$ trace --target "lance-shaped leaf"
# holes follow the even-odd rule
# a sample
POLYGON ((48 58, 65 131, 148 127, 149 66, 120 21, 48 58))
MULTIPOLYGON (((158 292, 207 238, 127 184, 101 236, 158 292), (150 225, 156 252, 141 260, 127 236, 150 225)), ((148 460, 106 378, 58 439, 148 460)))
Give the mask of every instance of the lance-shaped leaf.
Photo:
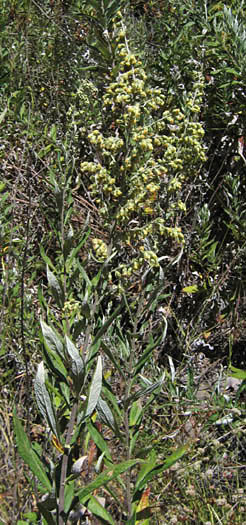
POLYGON ((52 295, 56 303, 59 308, 63 308, 64 304, 64 291, 61 282, 60 282, 49 268, 48 263, 47 265, 47 275, 48 283, 51 289, 52 295))
POLYGON ((79 394, 84 382, 84 369, 85 371, 84 363, 83 359, 78 350, 71 340, 70 340, 68 336, 67 335, 65 336, 67 352, 71 359, 71 371, 73 378, 76 391, 79 394))
POLYGON ((132 427, 133 427, 140 424, 144 410, 139 399, 133 403, 130 411, 129 420, 129 426, 132 427))
POLYGON ((65 237, 64 243, 63 250, 64 259, 66 260, 69 254, 72 247, 74 238, 74 234, 72 226, 70 224, 69 229, 65 237))
POLYGON ((135 491, 134 493, 137 500, 138 496, 139 487, 141 487, 144 479, 146 478, 147 474, 155 468, 157 463, 156 456, 156 454, 154 450, 152 450, 146 462, 142 465, 138 474, 135 486, 135 491))
POLYGON ((49 267, 53 268, 54 272, 56 269, 51 260, 46 254, 42 245, 40 245, 40 252, 41 256, 46 264, 50 266, 49 267))
POLYGON ((105 353, 109 358, 113 364, 115 368, 117 368, 120 374, 124 377, 124 373, 121 366, 120 365, 117 361, 117 360, 113 354, 113 353, 110 349, 108 345, 106 345, 102 340, 101 345, 101 346, 105 353))
POLYGON ((237 379, 246 380, 246 371, 241 369, 236 368, 231 365, 230 368, 230 369, 232 373, 230 375, 235 378, 237 379))
POLYGON ((56 201, 59 212, 59 215, 61 215, 63 211, 65 194, 65 191, 62 187, 61 189, 55 180, 54 184, 53 191, 56 201))
POLYGON ((162 334, 161 334, 155 341, 151 335, 151 340, 144 352, 136 364, 134 368, 134 375, 137 375, 143 367, 148 359, 150 359, 151 356, 154 349, 160 345, 161 345, 166 336, 167 328, 167 322, 165 318, 164 321, 164 325, 162 334))
POLYGON ((147 385, 147 388, 141 388, 138 390, 125 401, 126 408, 128 406, 143 396, 145 396, 150 395, 153 391, 162 386, 164 380, 165 374, 165 373, 161 376, 160 380, 152 384, 151 381, 148 387, 147 385))
POLYGON ((149 472, 148 471, 144 477, 140 476, 137 480, 136 484, 135 485, 135 489, 134 494, 140 490, 140 491, 144 488, 147 483, 160 474, 160 473, 169 468, 176 462, 183 457, 183 456, 187 451, 190 445, 189 443, 188 443, 183 446, 180 447, 174 452, 162 463, 151 468, 149 472))
POLYGON ((110 317, 109 318, 98 331, 93 342, 93 347, 96 343, 108 329, 111 324, 113 323, 114 319, 118 316, 124 305, 124 301, 122 300, 121 302, 110 317))
POLYGON ((100 355, 98 359, 97 365, 93 376, 87 401, 87 406, 85 416, 86 417, 91 415, 95 409, 101 392, 102 384, 102 360, 100 355))
POLYGON ((25 432, 21 423, 16 415, 16 411, 14 411, 14 415, 13 420, 17 446, 20 455, 43 486, 51 493, 52 487, 49 479, 47 475, 44 467, 40 459, 36 453, 32 448, 31 444, 25 432))
POLYGON ((144 461, 138 458, 137 459, 129 460, 123 462, 115 466, 108 468, 98 475, 96 479, 82 488, 78 490, 77 495, 81 503, 85 502, 88 498, 88 495, 92 494, 96 489, 102 486, 106 485, 111 481, 119 477, 120 475, 136 465, 137 464, 142 464, 144 461))
POLYGON ((72 482, 66 483, 65 487, 64 502, 64 512, 67 513, 70 509, 73 502, 75 489, 74 485, 74 481, 70 481, 72 482))
POLYGON ((55 436, 59 439, 59 434, 56 421, 55 412, 51 401, 50 396, 45 384, 46 375, 43 362, 41 362, 38 367, 37 373, 34 382, 34 386, 35 394, 38 406, 41 413, 55 436))
POLYGON ((68 373, 63 363, 64 359, 61 358, 58 354, 58 353, 50 349, 51 348, 44 347, 44 356, 45 362, 48 368, 53 374, 53 375, 57 377, 63 381, 67 379, 68 373))
POLYGON ((102 435, 94 424, 89 420, 87 422, 87 427, 91 436, 92 439, 96 445, 99 449, 101 451, 105 454, 106 458, 112 461, 112 458, 107 444, 102 435))
POLYGON ((115 525, 115 522, 109 513, 95 496, 91 496, 91 497, 88 503, 88 508, 93 514, 93 515, 97 516, 103 520, 103 523, 106 523, 111 525, 115 525))
POLYGON ((119 408, 120 403, 116 397, 113 393, 111 387, 103 377, 103 386, 102 391, 104 395, 110 403, 112 406, 115 414, 117 414, 121 419, 121 413, 120 406, 119 408))
POLYGON ((89 230, 85 233, 84 233, 83 237, 76 247, 73 248, 66 262, 66 268, 67 272, 69 271, 75 258, 77 254, 85 243, 90 234, 90 230, 89 230))
POLYGON ((113 415, 111 410, 108 405, 103 399, 99 398, 98 400, 97 407, 98 414, 100 418, 100 420, 113 430, 115 430, 115 423, 113 415))
POLYGON ((41 320, 40 322, 43 335, 45 344, 46 344, 47 350, 51 349, 57 351, 57 352, 64 360, 64 352, 63 345, 60 339, 54 330, 50 327, 43 321, 41 320))

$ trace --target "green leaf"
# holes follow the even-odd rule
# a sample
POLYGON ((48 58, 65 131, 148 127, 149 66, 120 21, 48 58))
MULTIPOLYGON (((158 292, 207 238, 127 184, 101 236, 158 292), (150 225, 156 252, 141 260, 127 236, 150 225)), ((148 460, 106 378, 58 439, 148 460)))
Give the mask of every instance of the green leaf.
POLYGON ((132 406, 130 410, 129 421, 129 426, 132 427, 139 424, 141 417, 143 414, 143 409, 140 400, 136 400, 138 401, 133 402, 132 406))
POLYGON ((116 397, 113 393, 110 386, 103 377, 103 387, 102 391, 104 395, 104 397, 106 397, 112 405, 113 408, 116 414, 121 418, 121 410, 120 410, 118 401, 116 397))
POLYGON ((186 453, 189 446, 189 443, 185 444, 185 445, 180 447, 172 454, 162 463, 158 466, 153 467, 142 479, 137 485, 136 483, 134 494, 138 491, 143 489, 146 484, 165 470, 169 468, 180 459, 186 453))
POLYGON ((126 405, 127 406, 128 406, 133 402, 139 399, 140 397, 149 395, 153 392, 158 388, 162 386, 165 377, 165 373, 163 373, 159 381, 158 381, 154 383, 149 382, 149 386, 148 386, 145 388, 141 388, 138 390, 125 401, 126 405))
POLYGON ((182 290, 182 292, 190 294, 197 293, 199 289, 197 285, 190 285, 192 286, 184 287, 182 290))
POLYGON ((90 234, 90 230, 89 230, 83 235, 82 239, 76 247, 72 249, 71 253, 67 259, 66 263, 66 267, 67 273, 70 269, 74 259, 83 246, 86 242, 90 234))
POLYGON ((122 376, 124 377, 124 373, 121 366, 119 364, 115 358, 112 351, 110 349, 102 340, 101 345, 101 346, 106 354, 109 358, 112 363, 122 376))
POLYGON ((20 116, 21 120, 22 118, 26 113, 26 109, 25 102, 23 102, 20 109, 20 116))
POLYGON ((63 363, 64 359, 63 359, 54 351, 47 347, 47 344, 44 348, 44 356, 46 364, 49 369, 54 375, 59 377, 62 381, 67 379, 68 375, 68 373, 63 363))
POLYGON ((54 409, 48 391, 45 385, 46 376, 43 362, 41 362, 38 367, 38 370, 34 382, 34 389, 37 402, 40 411, 50 428, 55 436, 59 439, 59 433, 57 428, 57 424, 54 409))
MULTIPOLYGON (((136 443, 140 435, 140 431, 135 429, 130 431, 130 453, 132 457, 133 453, 133 452, 135 448, 136 443)), ((138 457, 141 457, 141 455, 138 450, 138 457)))
POLYGON ((52 350, 57 351, 60 356, 60 357, 64 359, 64 351, 63 344, 54 330, 50 327, 43 321, 41 320, 40 322, 43 335, 45 344, 47 345, 47 348, 52 350))
POLYGON ((23 517, 29 520, 32 520, 32 523, 35 523, 36 522, 38 517, 36 512, 29 512, 25 513, 23 517))
POLYGON ((149 344, 147 346, 143 354, 138 361, 134 367, 134 375, 136 376, 140 371, 143 367, 146 362, 150 357, 152 353, 152 351, 162 343, 166 336, 167 327, 167 323, 165 319, 165 324, 163 332, 158 338, 158 339, 154 340, 151 333, 151 340, 149 344))
POLYGON ((57 133, 57 128, 55 124, 54 124, 51 126, 50 135, 54 142, 56 141, 57 133))
MULTIPOLYGON (((64 221, 64 225, 67 225, 65 224, 69 223, 71 215, 72 215, 73 211, 73 206, 71 205, 69 209, 67 211, 65 215, 64 221)), ((65 247, 65 244, 64 245, 65 247)))
POLYGON ((43 486, 51 493, 52 486, 46 474, 45 469, 43 465, 38 456, 32 448, 31 444, 26 434, 20 421, 16 415, 16 410, 14 410, 13 420, 17 446, 19 454, 28 466, 33 473, 38 479, 43 486))
POLYGON ((88 292, 88 288, 90 292, 91 286, 91 281, 88 276, 85 270, 81 264, 79 267, 81 275, 86 283, 87 286, 86 289, 88 292))
POLYGON ((135 488, 134 495, 138 492, 140 487, 142 487, 142 483, 145 478, 149 472, 153 470, 154 467, 155 469, 156 463, 156 454, 154 450, 153 449, 147 461, 142 465, 137 477, 137 479, 135 484, 135 488))
POLYGON ((40 150, 37 154, 40 159, 42 159, 46 154, 50 152, 50 151, 53 147, 53 144, 50 144, 40 150))
POLYGON ((72 501, 73 503, 75 488, 73 480, 72 482, 66 483, 65 487, 64 502, 64 512, 67 513, 68 513, 71 507, 72 501))
POLYGON ((85 416, 86 417, 91 415, 95 409, 101 392, 102 384, 102 361, 101 356, 99 356, 95 372, 94 373, 90 387, 89 395, 87 401, 87 406, 85 416))
POLYGON ((111 461, 112 461, 112 459, 110 451, 102 435, 98 430, 94 424, 89 420, 88 420, 86 424, 90 434, 97 447, 101 450, 100 451, 104 452, 106 457, 111 461))
POLYGON ((60 281, 59 283, 59 281, 51 271, 48 264, 47 265, 47 275, 48 283, 51 289, 53 297, 58 307, 62 309, 64 306, 64 300, 65 302, 63 288, 60 281))
POLYGON ((95 345, 98 340, 102 337, 109 327, 113 322, 116 317, 118 316, 124 305, 124 300, 121 301, 121 302, 110 317, 98 331, 93 341, 93 345, 95 345))
POLYGON ((63 249, 63 253, 65 261, 67 259, 73 244, 74 236, 74 234, 72 226, 70 224, 69 229, 65 237, 63 249))
POLYGON ((100 420, 110 428, 114 431, 116 430, 115 427, 115 421, 111 410, 108 405, 104 400, 99 397, 97 405, 97 410, 100 420))
POLYGON ((241 369, 236 368, 231 365, 230 368, 230 369, 232 373, 232 377, 239 379, 245 380, 246 378, 246 371, 241 369))
POLYGON ((76 347, 73 343, 68 337, 66 334, 65 338, 67 351, 72 361, 71 366, 71 371, 73 376, 75 388, 77 393, 79 394, 83 385, 84 379, 84 375, 85 367, 83 359, 76 347))
POLYGON ((102 519, 106 523, 110 524, 111 525, 115 525, 115 523, 113 519, 106 509, 103 507, 96 497, 92 496, 91 496, 87 506, 88 506, 88 508, 92 513, 92 514, 97 516, 102 519))
POLYGON ((86 362, 87 372, 89 372, 91 367, 93 366, 94 359, 98 352, 101 346, 101 342, 99 339, 96 344, 92 344, 89 346, 87 358, 86 362))
POLYGON ((100 474, 97 477, 94 481, 90 483, 85 487, 78 490, 77 495, 82 503, 88 498, 88 495, 92 494, 95 490, 105 485, 111 481, 119 477, 120 475, 136 465, 140 463, 141 465, 144 461, 138 458, 136 459, 128 460, 117 465, 112 467, 108 468, 100 474))
POLYGON ((62 382, 59 382, 59 389, 61 393, 61 394, 65 400, 68 407, 70 406, 70 398, 71 390, 70 386, 66 383, 62 382))
POLYGON ((40 245, 40 252, 41 256, 46 264, 50 265, 48 266, 51 267, 55 272, 56 270, 56 269, 51 260, 45 253, 44 249, 42 245, 40 245))
POLYGON ((95 275, 91 281, 91 285, 93 289, 97 289, 96 288, 100 280, 102 272, 101 268, 96 275, 95 275))

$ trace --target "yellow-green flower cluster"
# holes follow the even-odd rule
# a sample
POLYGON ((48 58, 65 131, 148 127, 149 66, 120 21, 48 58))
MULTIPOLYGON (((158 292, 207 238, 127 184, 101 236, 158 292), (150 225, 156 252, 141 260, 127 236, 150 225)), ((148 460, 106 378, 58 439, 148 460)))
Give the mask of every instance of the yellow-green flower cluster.
POLYGON ((86 79, 81 79, 79 87, 75 93, 72 93, 72 103, 68 110, 66 115, 67 123, 68 130, 72 130, 73 143, 76 143, 80 136, 82 131, 83 135, 86 131, 85 123, 90 124, 92 123, 94 114, 94 108, 97 104, 98 98, 98 91, 95 85, 90 81, 86 79))
POLYGON ((71 299, 65 302, 64 304, 63 311, 65 315, 69 315, 70 316, 72 315, 77 317, 77 319, 81 319, 81 306, 80 302, 76 301, 75 299, 71 298, 71 299))
POLYGON ((104 154, 109 153, 113 155, 117 153, 124 145, 124 143, 122 139, 118 137, 112 136, 111 136, 107 138, 102 135, 98 130, 95 130, 89 134, 88 137, 89 140, 92 145, 97 147, 101 150, 103 150, 104 154))
POLYGON ((107 259, 108 255, 108 251, 107 246, 105 242, 98 238, 93 238, 92 241, 93 250, 96 258, 101 262, 105 261, 107 259))
MULTIPOLYGON (((92 196, 98 196, 98 190, 102 185, 103 189, 103 193, 106 195, 110 195, 113 199, 119 198, 122 194, 120 188, 115 185, 116 179, 113 177, 111 177, 106 168, 99 163, 91 162, 82 162, 81 165, 81 171, 86 172, 91 175, 91 179, 94 183, 89 186, 92 196)), ((102 203, 101 199, 96 199, 97 205, 102 203)))
POLYGON ((147 263, 148 266, 157 268, 160 266, 157 255, 154 251, 150 250, 145 250, 144 246, 140 246, 139 249, 140 254, 139 257, 133 259, 129 265, 121 264, 115 272, 115 276, 120 280, 129 279, 133 275, 137 273, 147 263))
MULTIPOLYGON (((174 219, 187 211, 181 195, 187 180, 191 179, 196 173, 198 168, 206 159, 202 142, 204 132, 202 126, 197 120, 202 100, 203 84, 199 74, 194 71, 194 86, 182 111, 178 108, 167 109, 165 97, 162 90, 150 87, 141 61, 129 50, 126 32, 119 19, 115 24, 116 37, 115 61, 111 76, 111 80, 106 88, 103 98, 104 109, 103 114, 109 124, 104 127, 104 131, 92 130, 88 133, 88 141, 95 161, 81 163, 81 173, 89 176, 91 182, 89 189, 98 207, 99 213, 104 217, 106 226, 115 221, 114 235, 120 238, 121 248, 123 243, 128 254, 131 249, 136 253, 128 266, 122 264, 115 275, 124 279, 134 274, 147 264, 152 267, 158 267, 158 239, 162 236, 171 238, 178 244, 184 244, 184 237, 180 228, 170 225, 176 223, 174 219), (161 202, 169 203, 162 210, 161 202)), ((107 246, 99 239, 93 239, 93 246, 97 259, 103 261, 107 256, 107 246)))

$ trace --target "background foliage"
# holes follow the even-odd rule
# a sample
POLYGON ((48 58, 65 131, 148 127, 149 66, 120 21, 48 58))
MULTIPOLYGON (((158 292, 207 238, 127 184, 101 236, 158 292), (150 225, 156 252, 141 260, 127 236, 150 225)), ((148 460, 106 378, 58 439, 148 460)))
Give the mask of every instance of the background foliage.
MULTIPOLYGON (((85 345, 85 338, 93 338, 125 298, 124 307, 102 343, 117 347, 119 362, 130 357, 123 348, 136 345, 138 360, 152 341, 159 341, 153 352, 153 362, 145 365, 144 372, 153 385, 164 369, 170 374, 171 404, 175 398, 171 383, 176 382, 169 361, 178 370, 200 352, 213 361, 220 359, 239 368, 245 368, 245 253, 246 249, 245 154, 245 56, 246 16, 244 4, 238 0, 219 1, 211 0, 126 1, 0 0, 0 170, 0 245, 1 267, 0 296, 1 362, 1 417, 3 421, 1 452, 1 487, 2 523, 11 523, 18 516, 19 523, 33 523, 39 519, 34 497, 29 494, 30 475, 14 452, 12 416, 14 403, 19 406, 18 416, 22 419, 30 439, 49 441, 34 402, 32 382, 43 353, 43 337, 40 330, 40 317, 79 345, 85 345), (144 303, 143 311, 139 314, 138 301, 141 295, 144 303), (137 327, 133 328, 133 317, 139 315, 137 327), (29 518, 23 514, 37 513, 29 518)), ((108 356, 106 366, 113 385, 120 381, 108 356)), ((157 449, 162 432, 171 433, 172 423, 162 431, 155 416, 157 449)), ((197 523, 212 519, 208 511, 197 523)), ((164 447, 163 458, 171 450, 164 447)), ((152 491, 161 491, 157 484, 152 491)))

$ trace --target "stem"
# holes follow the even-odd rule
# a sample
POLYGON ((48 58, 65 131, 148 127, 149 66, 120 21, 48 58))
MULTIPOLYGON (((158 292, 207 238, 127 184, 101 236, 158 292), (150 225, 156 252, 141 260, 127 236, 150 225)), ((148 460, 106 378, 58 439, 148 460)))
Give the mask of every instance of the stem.
POLYGON ((65 442, 64 453, 62 461, 61 473, 60 484, 59 494, 58 513, 58 525, 64 525, 65 521, 64 520, 64 514, 65 492, 65 488, 67 473, 68 462, 70 450, 70 444, 72 436, 75 423, 75 419, 77 414, 78 405, 78 401, 76 401, 73 406, 72 409, 65 442))
MULTIPOLYGON (((126 501, 127 505, 128 519, 130 519, 132 515, 132 511, 131 492, 131 474, 130 470, 129 470, 126 475, 126 501)), ((125 409, 124 420, 124 424, 126 437, 127 455, 127 460, 131 459, 130 448, 130 439, 129 422, 128 417, 129 409, 128 407, 126 411, 125 409)))
MULTIPOLYGON (((24 308, 25 310, 25 276, 29 244, 30 222, 31 193, 30 188, 30 184, 29 182, 28 193, 28 210, 26 226, 26 235, 23 253, 22 263, 21 278, 21 299, 20 314, 21 336, 22 350, 24 358, 25 368, 25 376, 26 396, 29 401, 30 398, 30 388, 29 365, 29 359, 26 346, 25 327, 25 323, 24 319, 25 315, 24 308)), ((27 434, 30 438, 30 410, 28 407, 26 411, 27 419, 27 426, 26 428, 27 434)))
MULTIPOLYGON (((137 327, 141 314, 143 306, 144 299, 143 294, 140 298, 136 315, 134 319, 133 326, 131 346, 131 350, 129 362, 128 373, 129 376, 127 381, 124 399, 124 426, 126 438, 127 456, 127 460, 131 459, 130 445, 130 441, 129 418, 129 406, 126 407, 127 400, 131 392, 131 389, 134 381, 132 378, 132 374, 134 367, 134 359, 137 354, 136 336, 137 332, 137 327)), ((132 518, 132 508, 131 485, 131 469, 129 469, 126 474, 126 501, 127 505, 128 519, 132 518)))
MULTIPOLYGON (((65 212, 65 200, 66 190, 67 189, 63 188, 62 198, 61 221, 61 245, 63 261, 63 287, 64 297, 66 301, 67 293, 67 275, 66 262, 64 254, 65 234, 64 222, 65 212)), ((70 326, 68 316, 69 315, 65 314, 65 320, 67 335, 71 334, 70 333, 70 326)))

